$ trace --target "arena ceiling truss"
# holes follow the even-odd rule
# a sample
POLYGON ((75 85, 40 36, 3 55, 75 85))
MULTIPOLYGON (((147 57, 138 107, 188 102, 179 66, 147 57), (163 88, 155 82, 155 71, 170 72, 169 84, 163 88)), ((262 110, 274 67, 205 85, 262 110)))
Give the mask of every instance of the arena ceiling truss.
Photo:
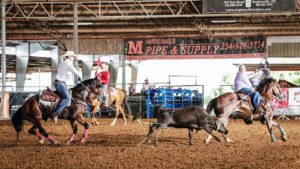
POLYGON ((108 0, 96 1, 73 1, 67 0, 63 1, 51 0, 24 0, 20 1, 14 0, 7 0, 6 12, 7 40, 36 40, 73 38, 73 23, 74 18, 78 19, 78 32, 79 38, 120 38, 137 37, 170 36, 175 37, 198 36, 221 36, 244 35, 265 35, 269 36, 286 35, 300 35, 300 0, 297 0, 296 12, 249 13, 211 14, 204 14, 202 11, 203 0, 124 0, 112 1, 108 0))

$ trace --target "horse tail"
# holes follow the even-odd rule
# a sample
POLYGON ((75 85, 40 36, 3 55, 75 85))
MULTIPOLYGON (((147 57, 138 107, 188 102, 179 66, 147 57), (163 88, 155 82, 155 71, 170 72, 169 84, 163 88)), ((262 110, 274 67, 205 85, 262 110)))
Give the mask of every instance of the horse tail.
POLYGON ((208 113, 209 114, 211 114, 211 112, 215 106, 217 99, 217 97, 213 98, 208 104, 206 110, 208 113))
POLYGON ((128 103, 127 97, 125 96, 122 105, 123 103, 124 111, 128 113, 129 116, 133 118, 132 120, 135 120, 136 118, 136 117, 132 115, 131 109, 128 103))
POLYGON ((22 131, 24 122, 23 110, 23 106, 19 107, 18 109, 12 117, 12 120, 11 118, 14 127, 17 133, 17 137, 16 144, 19 140, 19 133, 22 131))

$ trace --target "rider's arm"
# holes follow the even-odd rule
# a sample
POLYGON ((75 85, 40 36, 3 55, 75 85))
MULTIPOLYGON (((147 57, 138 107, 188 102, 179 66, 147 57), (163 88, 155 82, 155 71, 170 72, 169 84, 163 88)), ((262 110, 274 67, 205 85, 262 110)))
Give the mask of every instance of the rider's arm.
POLYGON ((252 73, 248 75, 249 79, 252 79, 260 75, 258 74, 260 73, 252 73))
POLYGON ((76 73, 76 76, 81 78, 81 76, 78 71, 73 65, 71 62, 68 62, 67 67, 68 65, 68 71, 70 71, 74 73, 75 75, 76 73))

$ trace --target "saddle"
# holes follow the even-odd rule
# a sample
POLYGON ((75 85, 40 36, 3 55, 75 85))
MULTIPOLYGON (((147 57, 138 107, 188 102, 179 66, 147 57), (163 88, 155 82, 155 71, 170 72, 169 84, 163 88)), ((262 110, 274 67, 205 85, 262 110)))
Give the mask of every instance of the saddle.
POLYGON ((268 101, 262 96, 260 97, 261 101, 260 99, 260 103, 257 110, 256 110, 254 105, 252 103, 251 97, 249 95, 242 93, 236 93, 239 99, 242 100, 243 104, 247 104, 250 108, 254 115, 255 114, 259 114, 267 109, 265 108, 263 103, 265 103, 268 101))
POLYGON ((249 95, 242 93, 237 92, 236 95, 238 96, 239 100, 242 100, 243 104, 246 104, 250 107, 251 111, 254 111, 255 108, 253 104, 252 103, 251 97, 249 95))
POLYGON ((40 94, 40 102, 41 104, 50 108, 53 109, 57 106, 61 99, 61 96, 60 98, 59 94, 47 87, 47 89, 41 91, 40 94))
MULTIPOLYGON (((55 91, 47 87, 47 89, 41 91, 40 94, 40 100, 39 98, 40 103, 43 108, 43 109, 48 115, 52 114, 53 109, 54 110, 61 100, 61 98, 59 94, 55 91)), ((70 103, 64 108, 59 116, 60 119, 67 119, 70 115, 69 108, 68 108, 71 104, 71 100, 70 103)), ((86 103, 83 102, 75 99, 75 102, 78 102, 85 105, 86 107, 86 103)), ((69 91, 70 95, 72 95, 72 91, 70 89, 69 91)))

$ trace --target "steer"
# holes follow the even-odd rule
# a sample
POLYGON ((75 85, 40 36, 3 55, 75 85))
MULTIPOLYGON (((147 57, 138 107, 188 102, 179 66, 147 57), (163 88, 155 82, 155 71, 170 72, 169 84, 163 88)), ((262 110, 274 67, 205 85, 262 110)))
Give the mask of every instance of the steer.
POLYGON ((188 106, 184 108, 177 109, 173 111, 166 109, 165 109, 160 106, 156 107, 158 110, 156 116, 157 114, 157 122, 155 123, 151 123, 149 128, 149 132, 146 136, 146 137, 140 144, 148 140, 150 144, 150 142, 154 135, 156 135, 156 144, 158 143, 157 140, 157 134, 158 129, 163 129, 168 127, 183 128, 187 128, 189 132, 189 145, 192 145, 192 135, 193 129, 197 130, 197 131, 202 129, 213 136, 217 141, 221 140, 211 132, 214 130, 218 131, 221 133, 227 134, 228 130, 224 126, 222 121, 209 115, 203 107, 197 106, 191 105, 193 106, 188 106))

